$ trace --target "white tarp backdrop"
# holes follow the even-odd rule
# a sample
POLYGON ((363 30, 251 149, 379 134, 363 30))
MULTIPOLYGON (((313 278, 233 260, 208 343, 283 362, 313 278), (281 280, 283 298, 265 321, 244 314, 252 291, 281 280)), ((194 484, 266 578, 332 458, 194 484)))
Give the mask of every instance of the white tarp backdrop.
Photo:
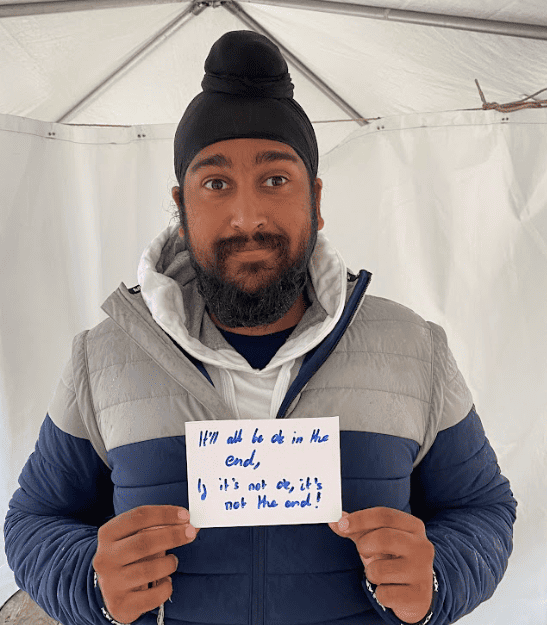
MULTIPOLYGON (((471 391, 488 438, 518 503, 513 552, 505 575, 492 598, 460 621, 470 625, 542 625, 547 622, 547 351, 547 109, 530 109, 513 112, 456 110, 481 106, 473 79, 478 78, 489 102, 511 102, 546 87, 547 42, 380 22, 318 12, 306 23, 307 11, 262 7, 245 8, 281 36, 286 45, 308 52, 306 62, 364 115, 378 119, 360 128, 354 122, 314 123, 319 143, 319 176, 323 181, 322 210, 326 234, 355 273, 363 267, 374 274, 368 293, 397 301, 445 328, 451 349, 471 391), (386 46, 383 56, 377 53, 383 36, 386 46)), ((70 120, 71 125, 54 122, 85 92, 140 39, 182 10, 174 4, 0 20, 0 42, 19 42, 12 57, 17 77, 8 83, 3 55, 0 65, 0 518, 4 519, 20 473, 34 447, 49 402, 70 352, 73 336, 106 318, 99 306, 122 281, 129 287, 137 285, 137 265, 143 249, 170 221, 175 207, 169 190, 177 184, 173 169, 173 139, 177 123, 190 100, 199 92, 204 61, 212 44, 226 31, 246 29, 231 13, 209 10, 196 19, 70 120), (98 36, 99 26, 105 26, 101 47, 86 55, 82 70, 67 50, 78 40, 98 36), (49 20, 50 28, 37 45, 40 20, 49 20), (18 19, 37 27, 34 33, 17 25, 18 19), (67 72, 52 73, 61 56, 67 72), (96 124, 127 124, 121 128, 96 124)), ((296 97, 313 121, 349 118, 289 64, 296 97)), ((18 589, 4 556, 2 532, 0 555, 0 606, 18 589)), ((439 12, 457 3, 421 2, 439 12)), ((544 4, 523 2, 532 13, 544 4)), ((409 1, 390 4, 408 9, 409 1)), ((498 12, 513 10, 509 2, 498 12)))
MULTIPOLYGON (((547 504, 546 443, 547 333, 545 327, 547 280, 547 143, 547 111, 524 111, 505 115, 496 111, 448 113, 394 117, 356 131, 335 149, 320 158, 319 176, 324 182, 322 209, 327 237, 336 245, 353 272, 365 267, 374 274, 368 293, 396 300, 445 328, 453 353, 470 388, 487 435, 519 504, 514 532, 514 550, 506 573, 494 596, 463 620, 470 625, 536 625, 546 622, 547 538, 547 504)), ((123 128, 72 127, 0 115, 0 153, 6 156, 1 171, 2 203, 0 246, 2 257, 2 303, 0 329, 1 431, 0 516, 4 517, 19 474, 34 446, 51 395, 70 351, 72 336, 106 318, 99 306, 122 280, 128 287, 137 284, 136 269, 143 247, 169 223, 172 201, 168 190, 177 183, 172 170, 172 140, 176 125, 123 128)), ((18 590, 2 552, 0 602, 18 590)))

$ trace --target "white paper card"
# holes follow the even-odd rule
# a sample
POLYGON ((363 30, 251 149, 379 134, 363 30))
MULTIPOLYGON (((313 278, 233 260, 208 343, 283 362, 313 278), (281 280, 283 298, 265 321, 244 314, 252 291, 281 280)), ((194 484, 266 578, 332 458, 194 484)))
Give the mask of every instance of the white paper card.
POLYGON ((261 419, 185 422, 190 523, 197 528, 324 523, 338 521, 342 515, 339 416, 327 417, 265 420, 261 419))

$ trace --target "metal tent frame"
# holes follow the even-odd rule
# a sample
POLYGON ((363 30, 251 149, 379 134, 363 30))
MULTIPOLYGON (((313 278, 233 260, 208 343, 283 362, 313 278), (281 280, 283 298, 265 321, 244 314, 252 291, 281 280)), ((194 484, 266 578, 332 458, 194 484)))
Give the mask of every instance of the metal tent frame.
POLYGON ((0 5, 0 19, 18 16, 92 10, 149 5, 187 3, 183 12, 149 39, 130 57, 58 119, 56 123, 67 123, 92 100, 107 90, 133 67, 191 20, 202 13, 205 9, 222 7, 240 19, 248 28, 267 37, 276 44, 286 59, 299 70, 324 94, 354 121, 363 126, 369 123, 365 117, 357 111, 269 32, 243 9, 240 3, 261 4, 356 16, 363 18, 383 20, 525 38, 547 40, 547 26, 489 20, 457 16, 365 6, 351 3, 326 0, 240 0, 195 0, 191 2, 168 0, 59 0, 0 5))

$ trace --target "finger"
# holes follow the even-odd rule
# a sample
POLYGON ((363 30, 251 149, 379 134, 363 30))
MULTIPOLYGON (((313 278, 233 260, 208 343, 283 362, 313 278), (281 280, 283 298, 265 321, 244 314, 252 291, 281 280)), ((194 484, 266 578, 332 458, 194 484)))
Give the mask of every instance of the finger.
MULTIPOLYGON (((164 551, 159 551, 153 554, 144 557, 138 560, 135 560, 131 563, 137 563, 154 560, 158 558, 163 557, 166 555, 166 550, 162 550, 164 551)), ((144 532, 148 530, 140 530, 144 532)))
POLYGON ((188 523, 185 529, 185 536, 188 542, 192 542, 195 538, 196 537, 198 532, 200 531, 199 528, 196 528, 189 523, 188 523))
POLYGON ((381 528, 360 536, 356 536, 355 542, 358 552, 363 558, 368 559, 375 557, 379 557, 383 559, 397 558, 404 557, 412 559, 421 551, 421 546, 425 540, 422 537, 399 530, 387 528, 381 528))
POLYGON ((350 516, 348 512, 342 511, 342 516, 338 521, 334 522, 329 522, 328 524, 331 529, 336 533, 341 536, 345 537, 349 537, 348 533, 349 523, 349 518, 350 516))
POLYGON ((395 509, 383 507, 376 507, 356 511, 344 518, 348 523, 347 527, 340 527, 340 522, 337 524, 329 524, 332 530, 341 536, 351 538, 355 543, 362 537, 373 531, 384 528, 406 533, 410 535, 425 536, 425 525, 420 519, 410 514, 395 509))
POLYGON ((421 519, 413 515, 394 508, 382 507, 376 507, 356 511, 349 518, 350 525, 348 533, 356 531, 366 534, 367 532, 382 528, 392 529, 411 534, 425 536, 425 525, 421 519))
POLYGON ((337 533, 339 533, 343 531, 344 525, 340 526, 339 524, 343 522, 349 515, 350 514, 342 510, 342 515, 338 521, 330 522, 328 524, 330 528, 337 533))
POLYGON ((163 579, 174 574, 177 571, 179 562, 178 557, 174 554, 165 554, 162 556, 148 558, 144 561, 128 565, 122 569, 124 583, 128 589, 135 590, 143 589, 144 584, 146 589, 150 587, 153 582, 159 582, 163 579))
POLYGON ((133 536, 117 543, 123 550, 125 542, 127 546, 127 552, 135 551, 135 548, 146 556, 149 556, 160 552, 165 554, 167 550, 181 547, 190 543, 194 540, 200 530, 188 522, 181 525, 174 526, 172 525, 165 526, 160 529, 148 529, 139 531, 139 536, 146 536, 143 543, 143 538, 138 538, 133 536), (132 544, 132 549, 128 546, 132 544))
POLYGON ((179 506, 165 505, 144 505, 125 512, 119 515, 104 525, 99 528, 101 539, 110 542, 115 542, 134 535, 141 530, 156 526, 167 525, 178 525, 189 521, 189 511, 179 506), (184 518, 179 517, 179 511, 184 513, 184 518))
POLYGON ((163 578, 152 582, 149 582, 147 586, 142 587, 140 588, 148 589, 156 587, 163 583, 168 581, 172 583, 172 579, 171 576, 167 576, 163 578))
POLYGON ((396 558, 389 554, 381 554, 369 558, 365 558, 359 554, 363 563, 365 574, 368 580, 376 584, 404 584, 408 583, 408 572, 401 570, 405 563, 401 564, 402 558, 396 558))
POLYGON ((146 561, 156 554, 164 555, 169 550, 181 547, 193 541, 199 530, 188 523, 164 526, 160 529, 154 528, 147 528, 134 535, 119 541, 111 545, 111 559, 121 565, 126 566, 138 562, 146 561), (185 534, 191 530, 195 532, 193 537, 185 534))
POLYGON ((172 582, 171 574, 160 579, 155 580, 134 588, 132 590, 136 592, 137 591, 147 590, 156 587, 162 583, 166 581, 172 582))
POLYGON ((362 561, 365 567, 369 564, 375 560, 380 559, 382 559, 382 555, 376 555, 366 558, 361 554, 359 554, 362 561))
POLYGON ((135 595, 133 600, 140 605, 139 609, 146 611, 151 611, 167 601, 173 594, 172 580, 169 576, 164 578, 159 580, 150 588, 146 587, 143 592, 141 592, 135 595))

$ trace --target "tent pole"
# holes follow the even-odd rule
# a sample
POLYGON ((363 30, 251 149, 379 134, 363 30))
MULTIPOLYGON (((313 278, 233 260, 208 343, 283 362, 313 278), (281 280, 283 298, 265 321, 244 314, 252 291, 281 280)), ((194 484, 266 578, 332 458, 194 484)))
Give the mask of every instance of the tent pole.
MULTIPOLYGON (((355 16, 359 17, 428 26, 438 27, 541 40, 547 40, 547 25, 543 25, 483 19, 443 14, 365 6, 348 2, 339 2, 328 0, 240 0, 252 4, 260 4, 355 16)), ((39 15, 51 13, 92 10, 100 10, 112 8, 166 4, 191 4, 185 0, 99 0, 58 0, 39 2, 24 2, 13 4, 0 4, 0 19, 28 15, 39 15)), ((209 0, 202 3, 196 1, 195 6, 202 4, 207 6, 228 4, 230 2, 209 0)))
POLYGON ((291 62, 300 71, 322 92, 348 115, 361 126, 370 124, 365 118, 332 89, 318 76, 285 47, 269 32, 250 16, 245 11, 236 1, 223 4, 224 8, 236 16, 247 26, 256 32, 265 36, 273 42, 280 50, 285 59, 291 62))
POLYGON ((268 5, 347 15, 352 15, 358 17, 426 26, 439 27, 485 33, 534 39, 547 40, 547 25, 538 25, 505 21, 501 21, 418 11, 394 9, 379 7, 365 6, 348 2, 338 2, 327 0, 239 0, 247 4, 268 5))
POLYGON ((106 78, 98 85, 90 91, 71 108, 60 117, 55 123, 66 123, 73 118, 93 100, 95 99, 107 90, 134 66, 140 62, 149 54, 153 52, 158 46, 163 44, 166 39, 170 37, 191 19, 199 14, 207 8, 189 5, 183 12, 141 46, 133 55, 119 66, 106 78))

